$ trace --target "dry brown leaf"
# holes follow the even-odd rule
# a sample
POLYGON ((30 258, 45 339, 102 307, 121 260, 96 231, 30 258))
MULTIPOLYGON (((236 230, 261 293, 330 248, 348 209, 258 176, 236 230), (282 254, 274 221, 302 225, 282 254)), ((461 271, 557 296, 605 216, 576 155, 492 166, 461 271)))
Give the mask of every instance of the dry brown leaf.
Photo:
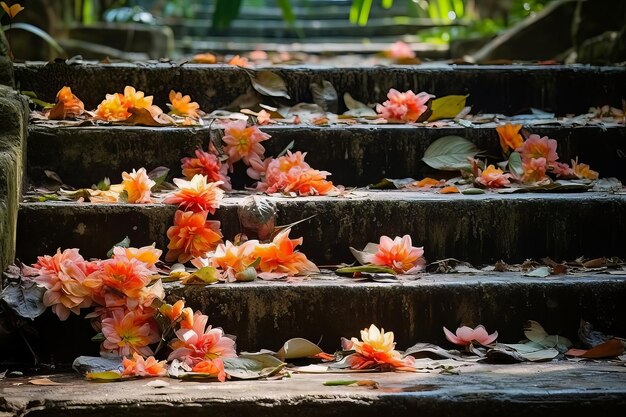
POLYGON ((624 346, 621 340, 614 338, 587 350, 579 349, 570 349, 564 354, 567 356, 596 359, 605 358, 611 358, 619 356, 624 352, 624 346))
POLYGON ((157 117, 153 116, 148 109, 142 108, 130 108, 128 111, 133 114, 129 118, 124 121, 124 124, 144 126, 163 126, 171 124, 169 123, 157 120, 157 117))
POLYGON ((57 382, 53 381, 48 378, 37 378, 39 379, 34 379, 29 381, 30 384, 43 386, 62 385, 64 384, 57 382))
POLYGON ((586 261, 581 264, 586 268, 597 268, 606 266, 608 260, 604 257, 600 258, 597 258, 586 261))

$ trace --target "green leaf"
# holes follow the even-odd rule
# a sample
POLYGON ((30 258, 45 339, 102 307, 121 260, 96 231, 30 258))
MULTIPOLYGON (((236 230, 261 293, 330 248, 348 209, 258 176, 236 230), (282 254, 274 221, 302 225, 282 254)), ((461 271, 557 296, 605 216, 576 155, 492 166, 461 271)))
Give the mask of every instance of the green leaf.
POLYGON ((94 372, 85 374, 85 377, 90 380, 98 382, 112 382, 119 381, 123 378, 119 372, 111 371, 104 371, 102 372, 94 372))
POLYGON ((332 381, 327 381, 322 385, 327 386, 344 386, 356 384, 359 381, 355 380, 330 380, 332 381))
POLYGON ((286 84, 282 77, 274 72, 263 70, 254 75, 252 72, 248 72, 253 88, 258 92, 266 96, 290 98, 288 93, 286 84))
MULTIPOLYGON (((250 266, 239 272, 235 274, 235 278, 237 281, 244 282, 249 282, 254 281, 257 277, 257 272, 255 268, 255 267, 250 266)), ((261 258, 256 258, 259 259, 261 258)))
POLYGON ((479 150, 473 143, 462 137, 450 135, 442 137, 434 141, 426 150, 422 159, 425 163, 435 169, 442 170, 451 171, 471 168, 468 158, 477 154, 479 150))
POLYGON ((338 274, 345 274, 364 273, 362 272, 369 273, 386 273, 395 275, 397 273, 392 269, 384 266, 370 265, 362 265, 360 266, 346 267, 340 268, 335 271, 338 274))
POLYGON ((151 180, 155 181, 155 185, 152 187, 154 188, 158 187, 164 182, 168 175, 170 170, 169 168, 162 166, 160 166, 150 171, 147 175, 151 180))
POLYGON ((221 29, 225 29, 229 27, 233 20, 237 18, 239 14, 242 0, 217 0, 215 6, 213 13, 212 24, 213 28, 221 29))
POLYGON ((519 177, 523 175, 524 171, 521 156, 518 152, 512 152, 509 157, 508 162, 508 168, 510 172, 519 177))
POLYGON ((295 23, 296 19, 291 3, 289 0, 277 0, 277 3, 282 12, 283 18, 285 21, 291 24, 295 23))
POLYGON ((127 235, 123 240, 115 244, 107 253, 107 258, 109 258, 113 255, 114 249, 115 247, 119 247, 126 248, 130 247, 130 239, 127 235))
POLYGON ((226 373, 234 378, 243 379, 257 379, 271 376, 281 371, 287 364, 274 356, 266 353, 260 354, 243 354, 235 358, 226 358, 223 360, 226 373))
POLYGON ((28 23, 18 22, 19 23, 14 23, 10 26, 5 26, 2 28, 6 33, 9 29, 14 30, 18 29, 26 31, 42 39, 52 47, 58 54, 63 55, 67 55, 65 51, 55 39, 50 36, 47 32, 38 27, 28 23))
POLYGON ((431 115, 429 116, 428 121, 434 121, 442 119, 450 119, 455 117, 462 111, 466 104, 466 100, 469 95, 450 95, 432 100, 431 107, 431 115))
POLYGON ((219 281, 219 273, 217 269, 211 266, 208 266, 201 268, 194 272, 189 278, 185 279, 185 282, 194 281, 200 280, 203 283, 211 284, 219 281))

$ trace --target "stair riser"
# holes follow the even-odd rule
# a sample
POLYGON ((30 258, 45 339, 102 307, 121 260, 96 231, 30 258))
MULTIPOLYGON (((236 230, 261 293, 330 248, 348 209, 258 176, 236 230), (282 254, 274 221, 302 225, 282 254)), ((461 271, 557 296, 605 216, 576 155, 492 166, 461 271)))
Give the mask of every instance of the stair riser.
MULTIPOLYGON (((385 194, 387 200, 349 199, 327 199, 283 200, 278 206, 277 224, 289 224, 311 216, 315 217, 294 227, 291 236, 305 238, 301 249, 311 260, 321 265, 354 262, 349 246, 361 249, 369 242, 378 242, 381 235, 395 236, 412 235, 414 246, 424 246, 426 260, 430 262, 447 258, 455 258, 478 266, 500 260, 507 262, 522 262, 529 258, 539 259, 548 256, 558 261, 575 259, 579 257, 623 256, 626 252, 626 198, 579 195, 573 199, 566 194, 537 197, 529 194, 513 196, 454 196, 444 199, 424 194, 410 199, 399 193, 385 194)), ((47 204, 21 204, 18 220, 17 255, 23 262, 31 262, 39 255, 54 253, 58 247, 78 247, 86 257, 103 257, 114 244, 129 236, 134 247, 155 243, 164 250, 168 243, 165 230, 173 224, 174 206, 47 204)), ((217 215, 221 221, 224 238, 232 240, 239 229, 236 205, 231 203, 219 209, 217 215)))
MULTIPOLYGON (((442 136, 457 135, 465 137, 475 143, 492 160, 503 159, 495 128, 445 128, 431 129, 397 125, 393 126, 325 127, 262 127, 273 138, 263 143, 266 156, 276 156, 293 140, 293 151, 307 152, 306 160, 312 167, 330 172, 329 180, 338 185, 351 186, 364 186, 376 183, 385 178, 422 178, 429 175, 438 178, 455 173, 435 172, 420 160, 429 144, 442 136)), ((170 179, 182 176, 180 158, 194 156, 194 151, 199 148, 207 150, 210 135, 219 136, 223 130, 172 128, 107 127, 91 128, 53 128, 31 127, 28 142, 28 177, 36 183, 45 178, 44 170, 51 170, 59 174, 65 183, 74 186, 90 186, 108 176, 113 183, 121 181, 121 173, 144 167, 149 170, 159 166, 170 167, 170 179)), ((596 127, 567 128, 545 127, 529 127, 530 132, 557 139, 559 160, 567 163, 578 156, 580 162, 587 163, 603 177, 616 177, 626 183, 626 128, 610 128, 604 131, 596 127)), ((237 169, 232 178, 234 187, 239 189, 253 184, 242 169, 237 169)))
MULTIPOLYGON (((209 323, 237 337, 237 346, 239 351, 278 350, 283 342, 293 337, 303 337, 317 343, 328 353, 340 349, 340 337, 359 337, 359 331, 373 323, 394 333, 398 349, 404 350, 418 342, 431 342, 447 348, 455 347, 445 340, 442 327, 455 331, 457 326, 483 324, 489 332, 498 331, 500 342, 515 343, 524 338, 523 327, 526 320, 536 320, 551 334, 558 334, 575 340, 581 318, 607 334, 618 334, 626 325, 626 311, 620 302, 626 294, 626 280, 617 278, 583 278, 558 281, 526 278, 523 283, 496 277, 458 278, 451 276, 436 276, 403 285, 352 283, 335 284, 313 283, 308 285, 286 284, 238 284, 210 286, 168 287, 168 302, 185 299, 187 305, 208 315, 209 323)), ((61 363, 82 354, 97 354, 98 344, 89 341, 94 333, 84 319, 73 316, 65 323, 48 313, 36 322, 42 340, 72 340, 71 344, 59 343, 40 346, 43 355, 51 355, 61 363)))
MULTIPOLYGON (((533 67, 497 66, 491 67, 457 66, 425 67, 402 66, 398 67, 360 68, 298 67, 274 68, 285 80, 293 104, 312 101, 309 83, 330 80, 341 97, 346 91, 362 102, 383 102, 390 88, 401 90, 426 91, 439 97, 451 94, 470 94, 468 101, 476 112, 515 114, 533 107, 562 114, 586 112, 590 106, 609 104, 617 106, 626 94, 626 69, 610 67, 572 67, 546 66, 533 67)), ((241 68, 229 66, 154 64, 67 65, 58 63, 50 63, 44 66, 40 64, 16 64, 16 79, 21 89, 35 91, 42 100, 53 101, 58 90, 65 85, 70 85, 75 93, 83 100, 88 108, 95 108, 107 94, 122 91, 125 85, 131 85, 155 97, 155 104, 165 107, 171 89, 189 94, 206 112, 226 106, 250 87, 249 78, 241 68)))

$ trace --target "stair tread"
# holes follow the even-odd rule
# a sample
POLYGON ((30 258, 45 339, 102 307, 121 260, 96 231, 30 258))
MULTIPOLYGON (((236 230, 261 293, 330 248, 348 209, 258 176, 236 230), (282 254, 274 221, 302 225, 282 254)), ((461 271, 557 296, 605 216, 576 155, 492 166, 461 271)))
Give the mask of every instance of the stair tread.
POLYGON ((626 369, 621 364, 608 362, 592 363, 564 361, 560 362, 499 365, 474 363, 459 367, 457 375, 443 374, 438 370, 415 373, 392 373, 293 374, 290 378, 261 381, 228 381, 224 383, 210 383, 160 378, 169 385, 156 389, 148 384, 153 379, 143 379, 105 384, 87 382, 79 374, 53 374, 46 377, 62 384, 54 387, 29 384, 30 378, 5 378, 0 381, 0 392, 4 400, 3 409, 21 415, 100 416, 131 409, 145 417, 167 415, 201 416, 209 410, 213 413, 232 413, 243 416, 277 416, 292 413, 302 416, 378 416, 382 414, 434 416, 443 415, 442 411, 469 416, 497 416, 501 415, 534 416, 557 412, 621 412, 626 404, 626 369), (375 380, 380 388, 323 386, 325 382, 335 380, 364 380, 375 380))

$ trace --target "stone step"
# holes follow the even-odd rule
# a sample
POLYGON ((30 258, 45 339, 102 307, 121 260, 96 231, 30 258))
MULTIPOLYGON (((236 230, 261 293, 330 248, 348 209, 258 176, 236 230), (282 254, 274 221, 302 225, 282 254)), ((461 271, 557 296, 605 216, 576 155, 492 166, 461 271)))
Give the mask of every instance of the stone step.
MULTIPOLYGON (((305 238, 301 251, 319 265, 354 262, 349 246, 361 249, 369 242, 377 243, 381 235, 395 236, 412 235, 414 246, 424 246, 425 257, 429 262, 452 257, 478 265, 500 261, 513 262, 550 257, 557 261, 600 257, 623 256, 626 252, 626 195, 589 192, 575 193, 533 193, 504 195, 493 193, 478 195, 444 195, 425 192, 385 191, 362 191, 356 190, 343 197, 267 197, 277 205, 277 225, 286 225, 312 216, 316 216, 295 226, 291 236, 305 238)), ((33 262, 38 255, 56 252, 57 248, 79 247, 86 257, 103 257, 112 246, 127 236, 136 247, 154 243, 163 250, 169 244, 165 233, 173 221, 176 206, 159 204, 136 205, 122 204, 102 204, 48 201, 44 203, 21 203, 18 217, 17 238, 17 257, 24 262, 33 262)), ((226 197, 216 216, 222 223, 224 239, 232 240, 241 231, 236 209, 243 199, 235 193, 226 197)))
MULTIPOLYGON (((308 339, 330 354, 340 349, 339 338, 357 336, 359 331, 373 323, 387 331, 393 331, 398 350, 405 350, 419 342, 433 343, 446 349, 455 348, 445 337, 442 327, 454 330, 462 324, 483 324, 489 332, 498 331, 498 342, 515 343, 524 338, 523 327, 528 320, 536 320, 548 332, 576 341, 581 319, 591 323, 597 331, 621 337, 626 329, 626 307, 622 301, 626 295, 626 276, 597 272, 580 273, 540 278, 524 276, 522 272, 479 272, 474 274, 462 273, 445 274, 423 273, 417 276, 398 279, 396 283, 365 281, 323 273, 298 282, 264 281, 232 284, 220 283, 208 286, 165 283, 166 300, 171 303, 183 298, 188 306, 209 316, 211 325, 222 328, 227 334, 235 335, 239 351, 255 352, 265 348, 276 352, 286 340, 299 337, 308 339)), ((63 323, 49 310, 33 322, 39 336, 28 339, 43 363, 53 363, 61 368, 81 355, 98 355, 99 344, 91 340, 95 333, 88 319, 73 314, 63 323)), ((29 354, 25 349, 22 353, 27 364, 29 354)))
MULTIPOLYGON (((260 128, 273 137, 263 143, 267 156, 276 156, 293 140, 293 151, 307 152, 306 160, 314 168, 331 172, 330 178, 335 184, 349 187, 373 184, 385 178, 414 178, 418 180, 428 175, 440 178, 444 172, 434 172, 421 159, 427 147, 438 138, 449 135, 462 136, 475 143, 477 147, 496 160, 501 153, 498 136, 493 124, 485 126, 433 128, 399 125, 266 126, 260 128)), ((54 170, 68 185, 88 187, 106 177, 114 181, 121 177, 121 172, 144 167, 149 170, 161 165, 170 168, 170 178, 182 177, 180 159, 193 155, 197 148, 207 149, 211 135, 221 135, 221 129, 201 128, 162 128, 115 126, 85 127, 51 127, 31 125, 29 129, 27 174, 34 183, 41 182, 45 177, 44 170, 54 170)), ((626 183, 626 128, 595 126, 574 127, 525 125, 530 132, 557 139, 559 160, 567 163, 578 156, 580 161, 588 164, 603 177, 615 177, 626 183)), ((242 171, 237 170, 233 177, 233 184, 240 188, 251 183, 242 171)))
POLYGON ((30 383, 39 377, 4 378, 0 382, 0 394, 3 398, 2 416, 91 417, 133 415, 148 417, 173 416, 198 417, 210 414, 262 417, 295 415, 303 417, 350 416, 374 417, 384 415, 434 417, 444 415, 461 415, 469 417, 495 417, 499 416, 536 417, 582 413, 591 415, 620 413, 626 405, 626 385, 623 366, 566 361, 555 363, 529 363, 504 365, 472 364, 461 367, 457 376, 438 371, 422 373, 391 372, 387 373, 297 374, 279 380, 214 382, 182 381, 167 378, 130 380, 118 383, 100 384, 86 381, 77 374, 53 374, 44 376, 60 384, 54 387, 30 383), (379 389, 351 386, 324 386, 329 380, 375 380, 379 389), (161 388, 155 388, 154 382, 163 381, 161 388))
MULTIPOLYGON (((383 102, 390 88, 405 91, 410 89, 416 92, 425 91, 440 97, 451 94, 470 94, 469 100, 474 112, 514 114, 527 111, 532 107, 562 115, 570 113, 579 114, 587 112, 589 107, 608 104, 618 107, 626 93, 626 67, 614 67, 531 65, 475 66, 437 64, 414 66, 391 66, 342 68, 326 66, 283 66, 269 69, 283 76, 291 99, 288 103, 313 102, 309 85, 324 80, 331 82, 341 98, 347 91, 357 100, 367 103, 383 102)), ((235 66, 162 63, 76 64, 55 63, 28 63, 15 65, 16 81, 22 90, 35 91, 42 100, 53 101, 60 88, 67 84, 84 101, 87 108, 95 108, 107 94, 120 91, 127 85, 131 85, 155 97, 155 103, 164 107, 170 90, 183 91, 200 104, 201 108, 208 112, 228 105, 250 88, 250 81, 245 70, 235 66)))
POLYGON ((3 398, 1 416, 92 417, 133 414, 148 417, 172 416, 197 417, 209 414, 259 417, 296 416, 306 417, 347 416, 376 417, 380 415, 437 417, 444 415, 461 415, 469 417, 493 417, 505 415, 515 417, 541 417, 578 414, 599 415, 620 414, 626 405, 626 380, 623 366, 566 361, 557 363, 531 363, 502 365, 478 364, 463 366, 457 376, 438 372, 416 373, 294 374, 288 379, 257 381, 230 381, 221 384, 160 378, 166 385, 156 389, 151 379, 138 379, 117 383, 101 384, 87 382, 77 374, 54 374, 45 376, 61 385, 51 387, 30 383, 35 377, 4 378, 0 383, 0 394, 3 398), (372 379, 378 383, 378 389, 354 386, 324 386, 327 381, 372 379))

